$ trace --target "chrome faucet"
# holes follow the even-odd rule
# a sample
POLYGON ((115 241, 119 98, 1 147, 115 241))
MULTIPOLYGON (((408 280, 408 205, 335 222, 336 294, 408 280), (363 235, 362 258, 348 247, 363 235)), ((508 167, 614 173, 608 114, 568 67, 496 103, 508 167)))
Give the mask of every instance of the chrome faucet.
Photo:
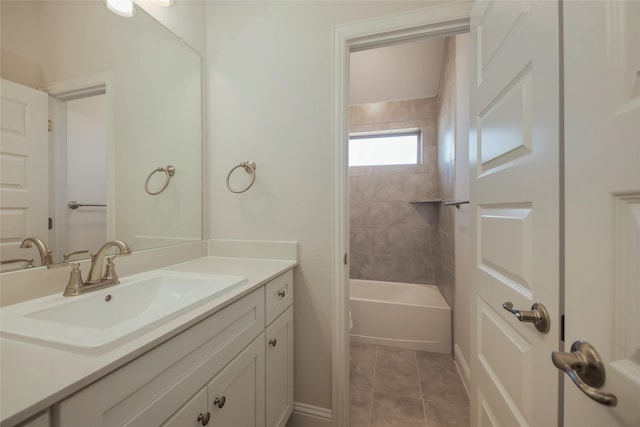
POLYGON ((116 284, 120 282, 115 271, 115 265, 113 261, 114 258, 119 255, 127 255, 131 254, 131 249, 127 244, 119 240, 113 240, 105 243, 92 258, 91 264, 87 279, 84 284, 88 286, 116 284), (110 248, 115 247, 118 249, 118 253, 110 256, 105 255, 110 248), (108 261, 103 275, 103 264, 105 259, 108 261))
POLYGON ((20 248, 31 248, 35 245, 39 253, 41 261, 41 266, 47 266, 53 264, 52 255, 52 251, 47 248, 45 243, 41 239, 37 237, 27 237, 21 242, 20 248))

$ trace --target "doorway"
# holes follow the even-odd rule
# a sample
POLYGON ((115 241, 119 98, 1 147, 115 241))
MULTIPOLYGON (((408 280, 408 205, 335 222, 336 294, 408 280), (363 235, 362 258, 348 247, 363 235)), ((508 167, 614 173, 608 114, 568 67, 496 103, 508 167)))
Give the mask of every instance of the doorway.
POLYGON ((349 426, 349 292, 347 283, 349 278, 348 264, 349 242, 348 191, 347 141, 349 130, 348 98, 349 54, 360 50, 394 44, 404 41, 427 37, 458 34, 469 31, 470 4, 452 4, 395 15, 391 17, 338 27, 335 32, 336 39, 335 82, 335 146, 334 177, 335 210, 334 225, 334 277, 333 310, 336 314, 333 318, 333 373, 332 377, 334 425, 349 426))
POLYGON ((109 202, 110 177, 108 173, 109 160, 112 152, 109 142, 110 127, 109 100, 109 75, 103 74, 56 83, 43 88, 49 95, 49 114, 52 124, 50 135, 50 210, 54 225, 50 230, 50 239, 53 243, 55 262, 85 259, 109 238, 114 204, 109 202))

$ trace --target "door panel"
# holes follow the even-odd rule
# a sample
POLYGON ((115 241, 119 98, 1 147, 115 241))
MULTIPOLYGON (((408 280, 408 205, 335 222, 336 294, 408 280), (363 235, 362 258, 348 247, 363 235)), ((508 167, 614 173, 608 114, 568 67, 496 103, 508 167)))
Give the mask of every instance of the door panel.
POLYGON ((560 235, 559 76, 558 2, 519 2, 489 1, 475 3, 471 21, 475 64, 471 87, 470 182, 473 221, 471 250, 473 259, 471 292, 472 352, 471 370, 472 376, 471 425, 504 426, 520 425, 551 426, 558 422, 558 375, 548 356, 559 344, 560 235), (551 314, 551 328, 548 333, 541 333, 530 323, 519 322, 515 316, 501 307, 504 302, 512 302, 517 309, 528 311, 534 302, 543 303, 551 314))
POLYGON ((47 143, 48 99, 46 93, 2 79, 0 87, 1 100, 0 129, 0 197, 2 204, 0 211, 0 259, 5 260, 19 258, 33 258, 36 266, 41 262, 35 249, 20 249, 19 245, 25 237, 36 236, 48 242, 48 148, 47 143))
POLYGON ((591 400, 579 391, 570 380, 565 379, 565 426, 640 426, 640 320, 640 178, 640 27, 640 2, 606 2, 565 2, 563 6, 565 21, 565 75, 566 216, 566 346, 577 340, 587 341, 595 347, 605 363, 606 378, 601 390, 615 394, 618 400, 617 407, 607 408, 591 400))

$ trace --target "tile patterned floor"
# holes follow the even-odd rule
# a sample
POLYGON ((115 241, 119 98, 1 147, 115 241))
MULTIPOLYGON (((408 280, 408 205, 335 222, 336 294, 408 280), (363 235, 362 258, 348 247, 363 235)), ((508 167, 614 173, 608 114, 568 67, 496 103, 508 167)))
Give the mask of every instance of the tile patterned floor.
POLYGON ((350 391, 351 427, 468 427, 470 423, 469 415, 469 399, 450 355, 399 349, 352 342, 350 358, 350 391))

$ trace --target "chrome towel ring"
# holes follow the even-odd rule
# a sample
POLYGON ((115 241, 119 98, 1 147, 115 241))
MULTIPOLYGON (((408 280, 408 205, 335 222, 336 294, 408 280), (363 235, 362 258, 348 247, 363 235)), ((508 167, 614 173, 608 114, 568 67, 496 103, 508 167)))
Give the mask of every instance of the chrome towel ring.
POLYGON ((159 167, 155 169, 149 174, 147 178, 144 186, 146 192, 150 195, 157 195, 161 193, 168 187, 170 180, 175 174, 175 167, 171 165, 166 166, 168 167, 159 167), (166 176, 166 180, 164 184, 160 190, 153 192, 149 190, 149 182, 152 176, 158 172, 164 172, 166 176))
POLYGON ((226 181, 226 185, 229 191, 236 194, 245 192, 254 184, 256 176, 255 169, 256 171, 256 163, 253 161, 245 161, 247 162, 242 162, 231 169, 227 176, 226 181), (252 175, 251 181, 247 187, 241 190, 235 190, 231 188, 229 180, 233 172, 238 168, 242 168, 248 173, 252 175))

